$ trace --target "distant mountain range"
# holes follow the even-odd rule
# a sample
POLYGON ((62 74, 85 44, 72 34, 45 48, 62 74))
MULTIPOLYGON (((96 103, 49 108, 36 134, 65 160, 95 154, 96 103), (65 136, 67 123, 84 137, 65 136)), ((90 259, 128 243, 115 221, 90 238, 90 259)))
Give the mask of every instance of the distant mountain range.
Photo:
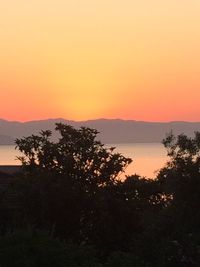
POLYGON ((102 119, 83 121, 71 121, 58 118, 60 119, 51 119, 45 120, 24 122, 8 121, 0 119, 0 145, 7 145, 14 144, 14 140, 17 138, 34 134, 38 134, 42 130, 48 129, 53 131, 54 136, 56 137, 56 133, 54 131, 55 123, 60 122, 68 124, 73 126, 77 128, 81 126, 91 127, 96 129, 100 132, 98 138, 104 143, 110 144, 114 143, 134 143, 143 142, 148 143, 157 142, 161 142, 164 137, 172 130, 175 135, 182 133, 184 133, 191 137, 194 133, 194 131, 200 131, 200 122, 184 122, 180 121, 168 122, 149 122, 129 120, 113 119, 102 119))
POLYGON ((14 141, 14 139, 9 136, 5 135, 0 135, 0 145, 12 145, 14 141))

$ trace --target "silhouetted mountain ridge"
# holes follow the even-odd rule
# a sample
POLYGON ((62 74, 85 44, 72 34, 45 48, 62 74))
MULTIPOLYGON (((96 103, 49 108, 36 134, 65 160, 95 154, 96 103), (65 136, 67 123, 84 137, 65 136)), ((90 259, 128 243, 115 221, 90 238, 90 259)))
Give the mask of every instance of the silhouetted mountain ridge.
POLYGON ((10 144, 15 142, 13 140, 17 138, 34 134, 38 134, 41 130, 52 129, 55 139, 57 136, 54 131, 55 123, 60 122, 72 125, 76 128, 82 126, 94 128, 99 131, 99 139, 104 143, 120 143, 157 142, 161 142, 164 137, 172 130, 176 136, 176 134, 184 133, 191 137, 194 133, 194 131, 200 131, 200 122, 187 122, 183 121, 161 122, 150 122, 130 120, 114 119, 104 119, 104 118, 95 120, 79 121, 66 120, 61 118, 55 118, 57 119, 38 120, 25 122, 11 121, 0 119, 0 144, 10 144))

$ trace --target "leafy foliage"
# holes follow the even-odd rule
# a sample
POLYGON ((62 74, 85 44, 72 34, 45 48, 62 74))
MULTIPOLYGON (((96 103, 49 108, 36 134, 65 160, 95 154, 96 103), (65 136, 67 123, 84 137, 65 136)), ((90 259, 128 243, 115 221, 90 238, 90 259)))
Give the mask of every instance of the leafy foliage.
POLYGON ((60 134, 60 139, 56 142, 51 141, 51 131, 42 131, 40 136, 32 136, 17 140, 16 143, 19 150, 24 153, 24 157, 20 158, 23 164, 25 171, 25 175, 24 179, 19 181, 18 188, 21 188, 21 192, 17 189, 18 195, 23 208, 23 213, 19 216, 29 223, 44 227, 47 225, 51 228, 55 228, 56 232, 68 238, 76 239, 80 242, 88 242, 95 227, 94 223, 95 219, 97 199, 105 187, 112 186, 118 183, 119 176, 125 169, 132 159, 126 158, 119 153, 114 153, 112 148, 106 148, 101 142, 96 141, 97 131, 92 129, 86 128, 75 129, 71 126, 61 124, 57 124, 56 129, 60 134), (93 222, 89 221, 92 217, 93 222))
POLYGON ((200 133, 196 132, 193 139, 182 134, 176 137, 171 133, 162 141, 168 152, 169 159, 165 167, 160 170, 156 178, 152 180, 136 175, 127 176, 122 180, 120 175, 132 160, 114 152, 114 148, 106 148, 101 142, 96 141, 97 131, 89 128, 76 129, 67 125, 57 124, 56 129, 60 134, 60 139, 56 142, 52 141, 51 131, 42 131, 40 135, 34 135, 16 140, 17 148, 25 155, 19 159, 23 164, 23 172, 13 182, 10 190, 16 197, 16 209, 6 220, 2 219, 4 226, 2 233, 5 229, 5 221, 8 225, 8 229, 26 229, 30 224, 35 230, 31 232, 14 230, 11 234, 2 234, 0 238, 0 254, 3 267, 9 266, 12 254, 15 265, 19 267, 19 254, 22 260, 20 266, 52 266, 48 260, 52 257, 52 262, 56 262, 54 266, 64 266, 80 267, 85 266, 112 267, 116 266, 128 267, 132 266, 145 267, 200 267, 200 261, 200 165, 200 133), (29 257, 21 256, 23 250, 29 257), (43 234, 53 232, 56 238, 49 234, 43 234))
POLYGON ((45 266, 52 267, 62 267, 66 266, 65 251, 65 245, 60 241, 52 237, 46 232, 36 231, 30 229, 25 231, 19 231, 9 232, 0 237, 0 258, 1 266, 6 267, 11 267, 9 266, 18 267, 34 267, 36 266, 41 267, 45 266))
POLYGON ((73 267, 101 267, 101 266, 96 257, 95 252, 92 248, 88 247, 84 247, 78 246, 69 242, 60 241, 58 238, 52 237, 54 236, 46 231, 40 231, 30 228, 28 229, 20 230, 16 230, 12 232, 8 232, 0 237, 0 262, 2 267, 11 267, 9 266, 18 267, 64 267, 68 266, 73 267))
POLYGON ((123 172, 127 165, 131 163, 131 159, 126 158, 119 153, 112 153, 114 148, 106 148, 101 142, 96 140, 97 131, 93 129, 82 127, 80 129, 76 129, 71 126, 58 123, 56 125, 56 129, 60 134, 61 136, 58 142, 52 142, 50 138, 52 134, 51 131, 42 131, 40 136, 32 135, 32 136, 16 140, 17 147, 25 156, 20 158, 24 166, 28 166, 30 172, 37 172, 42 173, 42 172, 59 175, 66 175, 69 179, 73 179, 73 181, 82 181, 86 185, 100 186, 115 182, 120 172, 123 172))

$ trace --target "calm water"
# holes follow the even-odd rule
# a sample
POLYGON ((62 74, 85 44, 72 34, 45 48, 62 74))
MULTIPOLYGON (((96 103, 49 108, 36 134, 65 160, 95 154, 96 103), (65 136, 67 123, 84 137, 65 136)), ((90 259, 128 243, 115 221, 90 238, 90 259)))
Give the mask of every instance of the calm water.
POLYGON ((162 167, 164 166, 168 158, 167 157, 166 151, 163 145, 159 143, 134 143, 132 144, 120 144, 114 145, 114 144, 111 146, 116 146, 116 151, 127 157, 128 157, 132 158, 133 162, 129 166, 126 171, 126 174, 139 174, 142 176, 146 176, 150 178, 151 178, 155 177, 156 171, 157 171, 162 167))
POLYGON ((21 163, 16 159, 20 154, 16 149, 15 151, 15 146, 0 146, 0 165, 18 165, 21 163))
MULTIPOLYGON (((167 159, 166 152, 162 144, 156 143, 135 143, 133 144, 110 144, 107 146, 113 146, 117 147, 115 151, 121 153, 125 156, 133 159, 133 163, 126 169, 126 174, 132 174, 136 173, 142 175, 142 176, 153 177, 155 176, 155 171, 162 167, 165 163, 167 159)), ((17 165, 21 163, 17 160, 16 161, 16 156, 20 155, 18 151, 16 150, 14 146, 0 146, 0 165, 17 165)))

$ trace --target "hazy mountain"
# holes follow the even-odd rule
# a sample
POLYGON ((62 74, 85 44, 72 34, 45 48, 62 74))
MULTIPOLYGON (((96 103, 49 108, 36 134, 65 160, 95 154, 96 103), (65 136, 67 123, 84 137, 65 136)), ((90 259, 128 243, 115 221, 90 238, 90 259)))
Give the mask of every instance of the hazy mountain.
POLYGON ((69 124, 75 127, 85 126, 97 129, 100 133, 98 138, 104 143, 114 143, 149 142, 160 142, 165 137, 166 133, 168 133, 172 130, 176 134, 184 133, 190 136, 194 135, 194 131, 200 131, 200 122, 169 122, 165 123, 151 122, 147 122, 130 120, 110 119, 103 119, 83 121, 80 122, 64 120, 65 119, 50 119, 46 120, 36 121, 24 122, 26 123, 8 121, 4 120, 0 120, 0 144, 8 144, 12 143, 15 138, 26 136, 33 134, 37 134, 41 130, 49 129, 53 131, 55 126, 55 122, 61 122, 69 124))
POLYGON ((14 144, 14 139, 9 136, 5 135, 0 135, 0 145, 10 145, 14 144))

